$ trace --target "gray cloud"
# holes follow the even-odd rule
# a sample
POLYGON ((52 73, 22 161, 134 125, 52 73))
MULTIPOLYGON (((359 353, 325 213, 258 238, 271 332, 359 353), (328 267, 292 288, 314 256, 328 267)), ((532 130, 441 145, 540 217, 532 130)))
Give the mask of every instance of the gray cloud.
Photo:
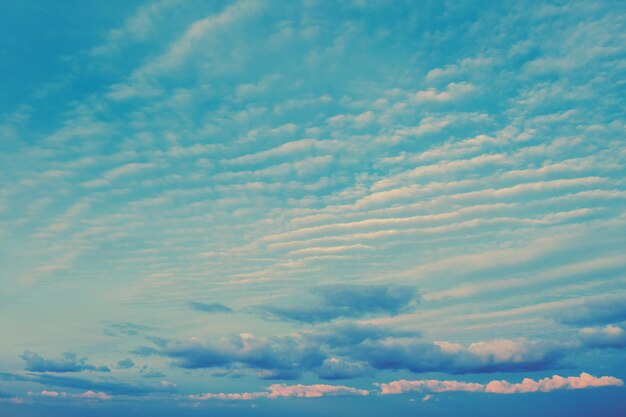
POLYGON ((579 326, 600 325, 619 322, 626 321, 626 296, 621 295, 606 298, 601 300, 590 301, 585 303, 580 304, 572 308, 559 313, 555 317, 556 320, 564 324, 575 326, 579 326))
POLYGON ((444 372, 452 374, 533 371, 557 367, 560 360, 571 346, 523 339, 501 339, 474 343, 467 346, 453 343, 423 341, 414 334, 391 331, 379 327, 342 323, 336 323, 312 330, 280 337, 259 337, 249 334, 236 335, 214 343, 204 342, 195 339, 187 341, 170 340, 159 345, 158 354, 172 359, 175 366, 190 369, 214 368, 257 371, 260 378, 291 379, 298 377, 301 372, 311 372, 323 379, 347 379, 369 374, 376 370, 408 370, 416 373, 427 372, 444 372))
POLYGON ((338 284, 321 286, 312 291, 321 299, 317 304, 309 306, 291 306, 287 307, 271 306, 260 306, 260 310, 279 319, 310 323, 328 322, 338 318, 353 318, 376 315, 388 315, 393 316, 401 313, 410 311, 419 299, 419 294, 414 287, 395 285, 356 285, 338 284))
POLYGON ((215 302, 211 303, 205 303, 199 302, 191 301, 186 304, 192 309, 198 311, 209 313, 232 313, 233 311, 231 308, 223 304, 215 302))
POLYGON ((69 352, 63 353, 61 359, 46 359, 34 352, 29 351, 25 351, 20 357, 26 362, 24 370, 36 372, 55 372, 59 373, 72 372, 79 372, 87 370, 95 371, 108 372, 111 370, 105 366, 95 366, 87 363, 87 358, 80 358, 74 353, 69 352))

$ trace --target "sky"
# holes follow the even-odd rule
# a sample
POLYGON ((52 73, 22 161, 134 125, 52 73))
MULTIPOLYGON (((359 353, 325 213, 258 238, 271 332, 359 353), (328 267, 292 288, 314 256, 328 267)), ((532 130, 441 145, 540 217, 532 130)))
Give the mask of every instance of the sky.
POLYGON ((44 1, 0 0, 0 415, 11 417, 205 416, 525 416, 538 411, 554 416, 626 416, 626 116, 626 4, 621 1, 516 1, 266 0, 44 1))

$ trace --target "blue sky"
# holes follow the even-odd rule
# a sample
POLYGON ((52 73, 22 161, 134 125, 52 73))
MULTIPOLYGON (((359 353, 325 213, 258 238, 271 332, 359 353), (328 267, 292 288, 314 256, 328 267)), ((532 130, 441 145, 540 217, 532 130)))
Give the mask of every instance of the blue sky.
POLYGON ((1 0, 0 29, 0 413, 12 416, 207 415, 416 415, 527 415, 539 408, 557 415, 623 415, 626 336, 626 156, 624 108, 626 57, 626 9, 620 1, 537 2, 533 1, 477 2, 356 0, 334 1, 29 1, 1 0))

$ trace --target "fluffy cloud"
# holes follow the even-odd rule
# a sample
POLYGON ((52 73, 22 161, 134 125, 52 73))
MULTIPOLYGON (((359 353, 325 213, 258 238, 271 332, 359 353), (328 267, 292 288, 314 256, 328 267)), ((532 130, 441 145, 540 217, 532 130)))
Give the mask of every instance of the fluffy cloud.
POLYGON ((416 92, 411 98, 415 102, 448 102, 459 98, 475 90, 475 86, 466 82, 461 82, 459 83, 449 83, 444 91, 438 91, 433 88, 416 92))
POLYGON ((25 366, 25 370, 36 372, 55 372, 59 373, 72 372, 79 372, 87 370, 109 372, 109 368, 105 366, 95 366, 88 364, 86 358, 78 358, 76 354, 69 352, 63 353, 61 359, 45 359, 37 353, 29 351, 25 351, 20 357, 26 362, 25 366))
POLYGON ((274 398, 285 397, 308 398, 317 398, 327 396, 365 396, 369 394, 369 391, 341 385, 340 386, 320 384, 308 385, 297 384, 297 385, 274 384, 269 386, 266 392, 234 393, 208 393, 200 395, 191 395, 187 398, 194 400, 210 400, 214 399, 221 400, 251 400, 261 398, 274 398))
POLYGON ((309 306, 298 306, 286 307, 262 306, 261 310, 281 319, 311 323, 326 322, 343 317, 361 317, 371 315, 396 315, 410 310, 419 297, 417 290, 410 286, 376 285, 328 285, 315 288, 314 293, 321 299, 317 305, 309 306))
POLYGON ((623 380, 611 376, 595 377, 587 373, 582 373, 578 377, 562 377, 558 375, 536 381, 525 377, 521 383, 512 383, 505 380, 495 380, 486 384, 465 382, 450 380, 401 380, 378 384, 381 395, 394 394, 400 394, 408 392, 425 392, 436 393, 452 391, 477 392, 483 392, 499 394, 508 394, 538 392, 547 392, 566 389, 579 389, 610 386, 623 386, 623 380))
POLYGON ((81 399, 104 400, 109 400, 113 398, 112 396, 105 393, 101 391, 97 392, 90 390, 84 392, 80 394, 71 394, 63 391, 43 390, 37 394, 33 392, 28 392, 29 396, 38 396, 52 398, 76 398, 81 399))
POLYGON ((581 373, 579 377, 568 377, 566 378, 556 375, 551 378, 546 378, 536 381, 526 377, 521 383, 515 384, 505 381, 492 381, 487 384, 485 388, 486 392, 502 394, 524 393, 535 392, 546 392, 564 389, 581 389, 594 387, 615 386, 623 386, 623 380, 611 376, 595 377, 587 373, 581 373))
POLYGON ((104 400, 109 400, 113 397, 103 392, 95 392, 90 390, 78 395, 79 398, 95 399, 104 400))
POLYGON ((436 393, 452 391, 466 391, 470 392, 483 391, 485 385, 477 383, 469 383, 452 380, 399 380, 387 383, 377 384, 380 388, 380 392, 382 395, 393 394, 398 394, 415 391, 420 392, 431 392, 436 393))

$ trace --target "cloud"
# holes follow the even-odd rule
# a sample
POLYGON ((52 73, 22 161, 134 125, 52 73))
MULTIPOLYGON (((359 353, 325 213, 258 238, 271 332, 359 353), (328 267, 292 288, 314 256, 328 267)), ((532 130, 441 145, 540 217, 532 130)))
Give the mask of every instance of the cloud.
POLYGON ((431 88, 414 93, 411 99, 415 102, 446 102, 454 100, 475 90, 477 88, 470 83, 465 82, 455 83, 448 83, 445 90, 441 91, 437 91, 435 88, 431 88))
POLYGON ((297 384, 297 385, 274 384, 267 387, 267 392, 231 393, 227 394, 223 393, 208 393, 200 395, 191 395, 187 398, 194 400, 252 400, 260 398, 268 398, 272 399, 284 397, 291 398, 316 398, 328 396, 365 396, 369 395, 369 391, 341 385, 340 386, 320 384, 308 385, 297 384))
POLYGON ((143 384, 135 381, 121 382, 111 378, 107 379, 101 378, 93 380, 82 378, 55 375, 51 374, 30 374, 0 373, 0 380, 9 381, 18 381, 36 383, 49 387, 50 386, 68 388, 86 391, 105 392, 110 395, 130 395, 141 396, 159 392, 174 392, 174 387, 161 384, 157 385, 153 385, 143 384))
POLYGON ((101 400, 109 400, 113 398, 112 396, 105 393, 101 391, 97 392, 90 390, 84 392, 80 394, 71 394, 66 392, 60 391, 47 390, 43 390, 39 393, 29 392, 28 395, 31 396, 38 396, 50 398, 76 398, 80 399, 101 400))
POLYGON ((79 398, 95 399, 104 400, 109 400, 113 397, 103 392, 95 392, 90 390, 78 395, 79 398))
POLYGON ((62 353, 62 359, 45 359, 37 353, 29 351, 25 351, 20 357, 26 362, 25 366, 25 370, 35 372, 55 372, 59 373, 72 372, 79 372, 87 370, 105 372, 110 372, 109 368, 105 366, 96 366, 88 364, 86 358, 78 358, 76 354, 70 352, 62 353))
POLYGON ((626 297, 622 295, 618 296, 610 296, 601 300, 593 300, 580 304, 560 313, 555 316, 556 320, 564 324, 576 326, 595 325, 599 325, 626 321, 626 297))
POLYGON ((25 404, 26 402, 27 401, 23 398, 10 395, 0 392, 0 403, 7 403, 17 405, 25 404))
POLYGON ((371 366, 377 369, 407 369, 413 372, 444 372, 452 374, 504 372, 514 372, 547 369, 557 365, 559 361, 566 353, 565 347, 557 344, 528 340, 524 338, 516 339, 501 339, 474 343, 466 347, 460 344, 445 342, 425 342, 413 340, 384 340, 368 341, 354 347, 352 356, 358 359, 366 361, 371 366))
POLYGON ((275 384, 268 387, 270 394, 269 398, 286 397, 305 397, 309 398, 313 397, 332 396, 345 396, 349 395, 364 396, 368 395, 369 391, 345 386, 336 386, 320 384, 312 385, 300 385, 302 384, 293 385, 275 384))
POLYGON ((117 322, 115 323, 110 323, 103 329, 103 333, 108 336, 118 337, 129 336, 134 336, 139 335, 147 331, 154 330, 156 328, 142 325, 140 325, 128 322, 117 322))
POLYGON ((371 368, 365 361, 352 361, 337 357, 330 357, 324 360, 317 373, 320 378, 328 380, 349 379, 359 377, 371 372, 371 368))
POLYGON ((583 346, 599 348, 612 348, 621 349, 626 348, 626 333, 622 327, 613 325, 608 325, 601 328, 584 328, 580 330, 580 336, 583 346))
POLYGON ((186 304, 194 310, 209 313, 231 313, 234 311, 226 305, 216 302, 210 303, 204 303, 191 301, 186 304))
POLYGON ((612 386, 624 386, 623 380, 610 376, 596 377, 584 372, 577 377, 562 377, 558 375, 536 381, 525 377, 521 383, 512 383, 505 380, 494 380, 486 384, 451 380, 399 380, 386 383, 374 384, 380 387, 380 395, 399 394, 410 392, 420 392, 435 393, 455 391, 492 393, 497 394, 508 394, 538 392, 548 392, 556 390, 570 389, 568 390, 612 386))
POLYGON ((387 383, 377 384, 380 388, 380 394, 384 395, 393 394, 401 394, 407 392, 431 392, 436 393, 452 391, 462 391, 471 392, 484 391, 484 385, 479 383, 470 383, 453 380, 400 380, 387 383))
POLYGON ((378 327, 345 323, 336 323, 315 329, 279 337, 259 337, 248 333, 221 339, 216 343, 203 342, 196 338, 185 341, 161 341, 156 354, 171 358, 175 366, 190 369, 215 368, 258 371, 257 376, 261 378, 292 379, 299 377, 302 372, 311 372, 324 379, 348 379, 370 374, 377 370, 408 370, 412 372, 443 372, 452 374, 529 371, 547 369, 558 365, 560 360, 575 344, 569 345, 523 339, 500 339, 473 343, 468 346, 447 342, 432 342, 420 340, 414 332, 395 332, 378 327))
MULTIPOLYGON (((185 341, 168 341, 161 347, 160 354, 174 359, 174 364, 179 367, 192 369, 220 367, 228 367, 234 364, 243 364, 250 368, 273 371, 297 371, 301 369, 309 369, 319 366, 326 357, 316 346, 311 344, 305 339, 298 337, 288 336, 277 338, 257 337, 250 334, 240 334, 227 339, 222 339, 216 344, 203 343, 196 339, 185 341)), ((293 372, 289 375, 295 376, 298 374, 293 372)))
POLYGON ((526 393, 533 392, 548 392, 556 390, 569 389, 569 390, 611 386, 624 386, 623 380, 614 377, 606 376, 598 378, 584 372, 578 377, 568 377, 566 378, 556 375, 551 378, 546 378, 536 381, 527 377, 520 383, 516 384, 512 384, 506 381, 492 381, 487 384, 485 388, 486 392, 501 394, 526 393))
POLYGON ((127 358, 128 359, 119 360, 116 365, 116 368, 119 369, 129 369, 135 366, 134 362, 131 359, 127 358))
POLYGON ((319 304, 311 306, 296 306, 288 307, 260 306, 261 310, 281 319, 310 323, 326 322, 343 317, 359 317, 375 315, 389 315, 393 316, 410 310, 418 299, 419 295, 416 289, 409 286, 387 285, 356 285, 338 284, 318 287, 312 291, 321 299, 319 304))

